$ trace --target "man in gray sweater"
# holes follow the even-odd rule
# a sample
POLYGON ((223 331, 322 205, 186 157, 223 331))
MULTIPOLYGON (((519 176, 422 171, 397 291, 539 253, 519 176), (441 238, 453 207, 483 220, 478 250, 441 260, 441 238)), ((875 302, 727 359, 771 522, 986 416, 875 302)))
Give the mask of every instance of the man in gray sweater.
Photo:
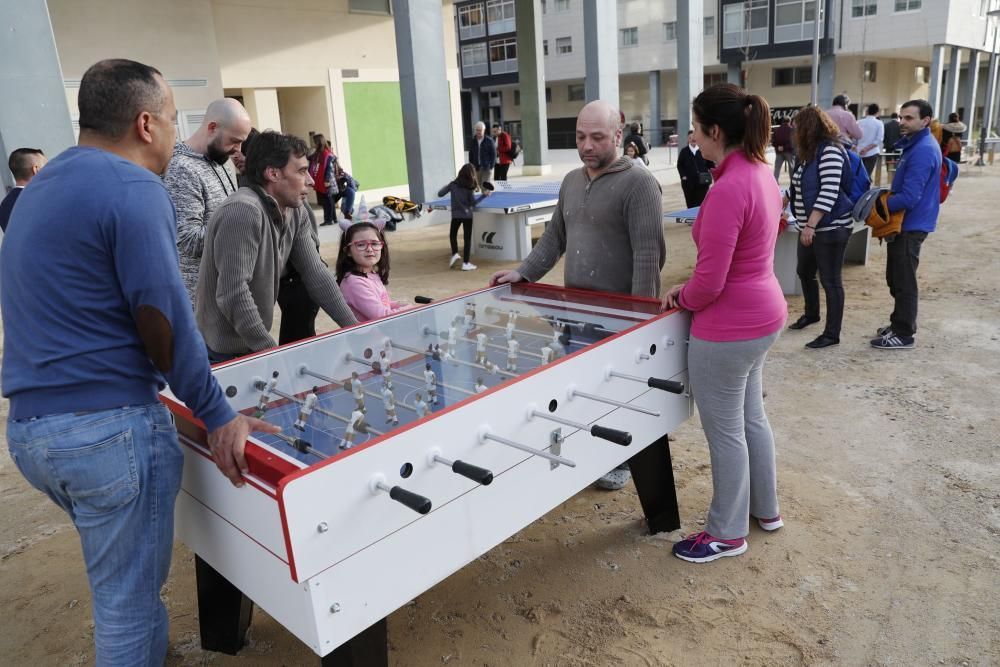
POLYGON ((189 296, 194 302, 206 226, 213 213, 237 188, 235 178, 225 169, 225 164, 239 151, 251 128, 250 116, 236 99, 222 98, 211 103, 198 130, 183 142, 178 142, 164 178, 164 183, 176 210, 177 222, 177 243, 181 275, 189 296))
POLYGON ((196 318, 213 363, 273 347, 277 344, 270 333, 281 274, 288 260, 296 268, 311 298, 341 326, 355 325, 356 320, 346 303, 334 278, 320 258, 309 213, 305 201, 312 184, 308 171, 307 147, 300 138, 267 130, 254 139, 253 150, 247 158, 246 171, 251 184, 230 196, 211 218, 206 228, 196 300, 196 318))
MULTIPOLYGON (((499 271, 492 276, 491 284, 539 280, 565 255, 564 284, 568 287, 651 297, 658 297, 660 288, 660 272, 665 262, 666 250, 662 226, 662 194, 659 184, 648 170, 635 167, 629 158, 617 156, 622 136, 619 111, 611 104, 598 100, 586 105, 578 116, 576 130, 577 149, 584 166, 567 174, 562 183, 557 204, 551 220, 539 241, 517 269, 499 271)), ((625 464, 598 480, 598 486, 609 489, 621 489, 631 476, 625 464)))

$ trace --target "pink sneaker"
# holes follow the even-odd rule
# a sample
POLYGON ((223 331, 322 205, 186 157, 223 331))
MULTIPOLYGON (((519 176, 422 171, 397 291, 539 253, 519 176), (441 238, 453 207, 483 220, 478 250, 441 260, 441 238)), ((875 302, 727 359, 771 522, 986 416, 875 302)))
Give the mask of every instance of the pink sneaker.
POLYGON ((703 531, 691 535, 675 544, 672 550, 674 555, 681 559, 689 562, 700 563, 710 562, 723 557, 739 555, 747 551, 748 546, 746 540, 742 538, 731 540, 716 538, 703 531))
POLYGON ((759 526, 763 530, 770 532, 783 528, 784 524, 780 515, 776 516, 776 517, 768 519, 756 518, 759 526))

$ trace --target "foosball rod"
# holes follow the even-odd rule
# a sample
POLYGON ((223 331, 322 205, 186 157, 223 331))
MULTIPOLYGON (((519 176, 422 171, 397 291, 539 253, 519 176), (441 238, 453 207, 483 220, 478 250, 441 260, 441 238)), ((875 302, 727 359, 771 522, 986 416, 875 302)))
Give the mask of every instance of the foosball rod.
MULTIPOLYGON (((392 372, 396 375, 409 378, 422 383, 426 382, 424 378, 400 369, 397 366, 392 372)), ((441 386, 451 391, 455 391, 469 395, 474 395, 473 391, 468 390, 442 382, 436 380, 436 384, 441 386)), ((372 362, 354 357, 350 352, 347 356, 347 360, 371 366, 372 362)))
MULTIPOLYGON (((344 383, 329 377, 309 370, 305 365, 301 365, 298 370, 300 374, 310 376, 330 384, 338 386, 342 386, 344 383)), ((415 413, 416 413, 416 408, 402 401, 395 401, 395 405, 403 407, 415 413)), ((382 396, 365 388, 364 393, 370 397, 380 400, 382 400, 382 396)))
MULTIPOLYGON (((564 324, 582 329, 589 325, 598 330, 611 334, 619 333, 619 331, 606 328, 600 325, 593 323, 587 323, 575 320, 560 320, 554 316, 525 314, 518 311, 518 317, 522 317, 542 320, 551 324, 564 324)), ((510 312, 496 307, 486 305, 484 309, 487 314, 497 314, 501 315, 510 312)))
POLYGON ((682 382, 652 377, 641 377, 616 371, 612 367, 608 367, 604 370, 607 381, 612 377, 616 377, 642 383, 650 387, 676 394, 683 394, 685 391, 685 386, 682 382))
MULTIPOLYGON (((505 346, 487 342, 486 347, 501 351, 505 353, 509 349, 505 346)), ((541 354, 518 350, 519 356, 533 357, 540 360, 542 359, 541 354)), ((459 337, 458 340, 478 345, 477 340, 465 337, 459 337)), ((425 326, 423 332, 425 336, 438 335, 428 327, 425 326)), ((403 349, 412 349, 399 345, 403 349)), ((420 352, 426 353, 426 350, 420 352)))
POLYGON ((595 424, 586 424, 567 419, 538 410, 536 405, 529 405, 527 412, 529 420, 536 417, 557 423, 589 433, 593 436, 623 446, 631 445, 632 439, 631 433, 595 424))
POLYGON ((310 454, 322 460, 329 458, 329 456, 314 449, 311 444, 304 440, 286 435, 282 433, 275 433, 274 435, 291 446, 298 451, 310 454))
MULTIPOLYGON (((531 336, 547 340, 551 340, 551 334, 545 334, 514 328, 513 333, 525 336, 531 336)), ((505 326, 481 322, 477 322, 477 326, 501 330, 506 330, 505 326)), ((442 336, 442 338, 446 338, 446 336, 442 336)))
POLYGON ((601 396, 580 391, 576 389, 575 385, 571 385, 567 391, 567 395, 570 400, 578 396, 590 400, 603 403, 657 417, 661 416, 661 411, 654 410, 601 396))
POLYGON ((518 450, 527 453, 538 456, 547 460, 571 467, 576 467, 575 462, 545 451, 536 449, 493 434, 489 430, 485 429, 481 431, 479 436, 481 441, 490 440, 518 450))
MULTIPOLYGON (((483 366, 475 363, 459 359, 453 355, 449 363, 454 363, 479 370, 486 370, 483 366)), ((394 346, 397 348, 420 354, 426 354, 426 350, 421 350, 400 344, 394 346)), ((497 368, 494 370, 497 374, 512 378, 517 377, 517 374, 497 368)))
MULTIPOLYGON (((346 423, 350 423, 350 419, 342 416, 318 406, 314 406, 313 411, 314 411, 346 423)), ((274 394, 298 404, 304 403, 302 399, 278 389, 273 389, 274 394)), ((364 432, 369 432, 379 436, 384 435, 384 433, 367 425, 364 432)))

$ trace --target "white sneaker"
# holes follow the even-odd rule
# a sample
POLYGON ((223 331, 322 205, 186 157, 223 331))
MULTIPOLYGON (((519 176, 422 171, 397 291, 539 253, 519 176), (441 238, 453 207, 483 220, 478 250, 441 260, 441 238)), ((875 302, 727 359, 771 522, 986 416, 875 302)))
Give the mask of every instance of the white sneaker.
POLYGON ((475 270, 479 267, 471 263, 463 263, 461 269, 461 270, 466 271, 470 271, 475 270))
POLYGON ((461 256, 458 254, 454 254, 451 258, 449 262, 449 268, 452 268, 457 262, 461 260, 461 256))

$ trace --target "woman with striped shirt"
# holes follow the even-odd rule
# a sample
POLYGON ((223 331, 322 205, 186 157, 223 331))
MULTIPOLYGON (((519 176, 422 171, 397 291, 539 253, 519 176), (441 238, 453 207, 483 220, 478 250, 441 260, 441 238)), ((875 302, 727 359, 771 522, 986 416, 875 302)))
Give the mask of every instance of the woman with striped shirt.
POLYGON ((842 267, 847 244, 852 231, 851 202, 846 192, 850 185, 850 165, 845 147, 839 142, 840 129, 822 109, 810 106, 799 111, 794 118, 794 140, 799 164, 793 172, 787 198, 800 233, 797 273, 801 281, 806 312, 788 327, 796 331, 820 320, 818 274, 826 296, 826 324, 822 334, 807 344, 806 348, 817 349, 838 345, 844 310, 844 292, 842 280, 842 267))

